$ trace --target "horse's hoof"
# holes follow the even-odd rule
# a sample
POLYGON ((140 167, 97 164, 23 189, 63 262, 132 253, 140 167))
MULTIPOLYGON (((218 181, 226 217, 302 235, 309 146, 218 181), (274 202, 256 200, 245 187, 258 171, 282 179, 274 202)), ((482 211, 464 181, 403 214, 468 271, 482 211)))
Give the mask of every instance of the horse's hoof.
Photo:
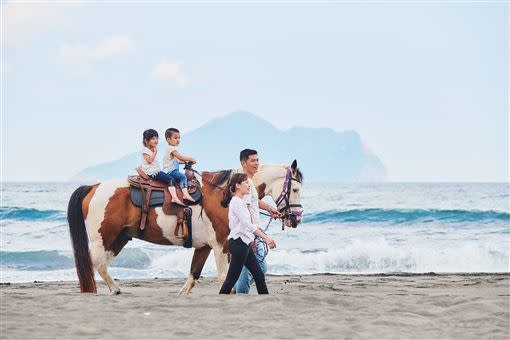
POLYGON ((193 282, 190 286, 186 285, 183 287, 181 289, 178 295, 181 296, 185 296, 190 294, 191 292, 191 291, 195 285, 193 282))
POLYGON ((112 296, 116 295, 120 295, 121 293, 121 291, 119 290, 116 290, 112 291, 108 294, 112 296))
POLYGON ((219 284, 223 284, 223 283, 226 279, 226 275, 222 275, 218 277, 218 282, 219 284))

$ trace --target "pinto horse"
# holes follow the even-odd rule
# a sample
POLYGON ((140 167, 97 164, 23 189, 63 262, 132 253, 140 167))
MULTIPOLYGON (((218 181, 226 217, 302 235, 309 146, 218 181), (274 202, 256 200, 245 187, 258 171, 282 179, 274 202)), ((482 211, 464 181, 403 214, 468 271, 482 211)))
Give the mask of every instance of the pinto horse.
MULTIPOLYGON (((98 293, 94 276, 96 270, 106 283, 112 295, 120 293, 120 289, 108 272, 107 267, 114 258, 133 237, 156 244, 182 246, 184 241, 173 234, 177 226, 177 217, 164 214, 161 207, 150 208, 144 230, 140 230, 141 210, 131 203, 129 183, 125 180, 108 180, 94 185, 83 185, 73 192, 68 205, 68 219, 77 272, 82 293, 98 293)), ((189 275, 179 294, 188 295, 199 277, 211 250, 214 252, 219 282, 224 282, 228 269, 228 247, 227 238, 230 231, 228 224, 228 210, 219 205, 223 195, 223 190, 233 173, 242 171, 239 169, 216 172, 201 172, 201 181, 203 196, 201 204, 191 206, 193 233, 192 244, 194 251, 189 275)), ((282 225, 295 228, 301 221, 302 208, 300 203, 302 176, 295 159, 291 166, 283 165, 261 165, 253 180, 261 199, 266 196, 271 196, 282 214, 282 225)))

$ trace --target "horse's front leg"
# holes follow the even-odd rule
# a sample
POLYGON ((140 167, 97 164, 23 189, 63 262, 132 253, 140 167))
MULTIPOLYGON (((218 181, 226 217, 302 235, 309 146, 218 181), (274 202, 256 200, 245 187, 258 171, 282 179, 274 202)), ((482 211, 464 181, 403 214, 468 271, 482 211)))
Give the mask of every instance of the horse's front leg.
POLYGON ((202 270, 209 255, 211 251, 211 247, 207 245, 206 246, 194 250, 194 254, 192 260, 190 271, 190 273, 184 285, 180 290, 179 295, 186 295, 190 293, 192 288, 194 287, 195 283, 199 278, 202 270))
POLYGON ((216 243, 213 247, 214 254, 216 263, 218 279, 219 283, 221 284, 225 281, 227 274, 229 266, 228 259, 228 254, 223 252, 223 247, 216 243))

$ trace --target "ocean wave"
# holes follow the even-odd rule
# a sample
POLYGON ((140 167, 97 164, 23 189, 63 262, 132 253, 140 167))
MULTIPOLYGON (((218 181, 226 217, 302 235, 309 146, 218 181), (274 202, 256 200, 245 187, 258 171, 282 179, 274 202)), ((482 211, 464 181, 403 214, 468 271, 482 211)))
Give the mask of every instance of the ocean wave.
POLYGON ((384 209, 372 208, 370 209, 336 210, 331 210, 305 215, 304 223, 316 223, 369 222, 387 222, 395 224, 414 222, 418 222, 428 223, 437 221, 444 222, 481 222, 483 223, 497 221, 501 221, 510 222, 510 214, 505 212, 491 211, 461 210, 416 209, 384 209))
MULTIPOLYGON (((3 268, 8 268, 20 270, 54 270, 72 268, 74 267, 74 259, 71 251, 43 250, 38 251, 28 251, 10 252, 0 251, 0 255, 3 268)), ((118 268, 144 269, 149 267, 151 263, 150 257, 140 249, 132 248, 126 248, 112 262, 110 266, 118 268)))
POLYGON ((70 268, 74 266, 74 261, 71 255, 67 256, 55 250, 50 251, 44 250, 39 251, 9 252, 0 251, 0 256, 2 260, 2 267, 9 268, 13 268, 23 270, 53 270, 57 269, 70 268))
POLYGON ((269 272, 275 274, 285 274, 348 273, 364 274, 377 273, 404 272, 422 273, 427 272, 506 272, 510 271, 508 249, 504 247, 486 244, 482 245, 475 242, 459 246, 451 245, 438 248, 422 245, 405 246, 392 244, 384 239, 362 240, 357 239, 350 244, 336 249, 314 252, 308 252, 296 250, 285 250, 275 251, 268 256, 269 272))
MULTIPOLYGON (((432 245, 396 245, 383 238, 367 240, 363 239, 355 239, 350 243, 337 248, 279 249, 270 252, 267 258, 268 274, 285 275, 292 275, 326 273, 341 274, 364 274, 406 272, 416 273, 435 272, 510 272, 509 255, 507 245, 481 244, 476 242, 464 243, 463 245, 451 244, 439 247, 432 245)), ((115 258, 110 266, 113 277, 118 278, 184 277, 189 273, 191 255, 187 249, 177 248, 172 252, 133 248, 126 248, 115 258)), ((64 279, 75 279, 74 262, 71 251, 52 251, 0 252, 4 280, 21 282, 33 280, 64 279)), ((216 268, 213 256, 209 257, 201 274, 208 277, 216 275, 216 268)))
POLYGON ((0 207, 0 219, 3 220, 33 221, 37 220, 50 221, 66 221, 66 212, 59 210, 40 210, 31 208, 13 207, 0 207))

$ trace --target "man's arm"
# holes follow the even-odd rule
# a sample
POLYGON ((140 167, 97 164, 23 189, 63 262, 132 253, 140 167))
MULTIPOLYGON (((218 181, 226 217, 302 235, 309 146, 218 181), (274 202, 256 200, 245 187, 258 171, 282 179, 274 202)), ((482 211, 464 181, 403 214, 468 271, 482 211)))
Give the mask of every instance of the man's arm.
POLYGON ((281 214, 277 209, 266 203, 261 200, 259 200, 259 208, 263 210, 265 210, 269 213, 270 213, 273 218, 281 217, 281 214))

